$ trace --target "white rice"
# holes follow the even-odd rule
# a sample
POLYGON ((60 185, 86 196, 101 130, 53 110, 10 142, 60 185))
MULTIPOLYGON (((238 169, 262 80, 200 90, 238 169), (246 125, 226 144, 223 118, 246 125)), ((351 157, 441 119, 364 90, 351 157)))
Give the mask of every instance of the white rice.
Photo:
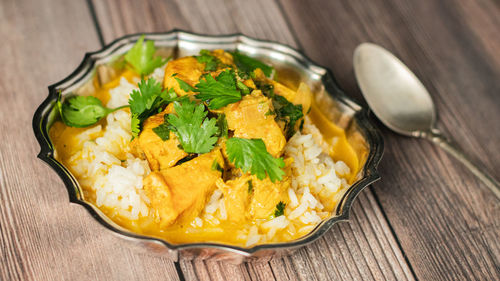
MULTIPOLYGON (((69 159, 69 164, 73 172, 78 179, 80 184, 95 191, 95 199, 97 207, 104 207, 112 209, 118 214, 131 220, 136 220, 141 216, 148 216, 149 210, 147 204, 150 200, 144 195, 142 180, 150 171, 147 161, 136 158, 128 152, 131 135, 130 122, 131 118, 128 110, 119 110, 108 115, 104 126, 98 125, 88 128, 77 136, 83 149, 69 159)), ((128 104, 129 94, 138 87, 124 78, 121 78, 118 86, 110 90, 110 99, 106 106, 112 108, 128 104)))
POLYGON ((162 83, 163 79, 164 81, 164 76, 165 66, 161 66, 157 68, 153 71, 153 72, 149 77, 149 78, 153 78, 158 82, 162 83))
POLYGON ((112 108, 121 107, 119 106, 127 105, 128 103, 129 98, 129 94, 134 90, 138 89, 137 84, 138 80, 134 81, 136 83, 131 83, 124 77, 120 78, 120 82, 119 86, 109 90, 110 98, 110 99, 107 104, 107 107, 112 108))

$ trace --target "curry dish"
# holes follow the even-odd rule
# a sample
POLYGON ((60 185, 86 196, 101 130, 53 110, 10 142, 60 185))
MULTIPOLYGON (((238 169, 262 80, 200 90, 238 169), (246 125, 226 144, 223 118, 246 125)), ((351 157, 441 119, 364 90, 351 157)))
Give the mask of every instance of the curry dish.
POLYGON ((78 180, 86 200, 94 204, 116 223, 136 233, 162 238, 172 243, 211 242, 247 246, 265 243, 290 241, 305 235, 331 215, 345 191, 356 180, 366 155, 366 150, 355 149, 348 141, 343 129, 329 121, 316 105, 313 93, 306 84, 288 78, 262 62, 238 52, 202 50, 199 55, 168 59, 161 57, 151 41, 146 42, 141 38, 128 53, 111 65, 100 66, 93 81, 84 94, 70 96, 57 103, 62 118, 51 126, 50 136, 55 148, 55 156, 78 180))

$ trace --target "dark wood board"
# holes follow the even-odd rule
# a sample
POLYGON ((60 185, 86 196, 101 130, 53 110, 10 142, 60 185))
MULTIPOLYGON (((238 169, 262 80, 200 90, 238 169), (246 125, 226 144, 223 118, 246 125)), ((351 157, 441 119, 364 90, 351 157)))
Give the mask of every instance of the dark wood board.
MULTIPOLYGON (((438 127, 454 138, 458 144, 477 162, 481 162, 494 177, 500 178, 500 86, 499 39, 500 13, 497 1, 307 1, 282 1, 282 5, 303 49, 315 60, 320 61, 332 69, 340 83, 347 92, 360 98, 361 94, 355 82, 352 66, 352 51, 358 44, 366 41, 375 42, 393 51, 414 71, 428 89, 436 103, 439 117, 438 127), (318 20, 324 24, 315 24, 318 20)), ((418 279, 425 280, 460 280, 467 279, 494 280, 500 277, 498 246, 500 242, 500 204, 492 193, 457 161, 425 140, 414 140, 397 135, 382 127, 386 142, 386 152, 380 167, 382 180, 374 185, 374 191, 418 279)))
POLYGON ((69 203, 66 189, 56 173, 36 157, 39 151, 39 146, 34 137, 31 122, 35 109, 48 94, 47 86, 65 77, 77 67, 86 52, 101 49, 95 27, 86 1, 3 1, 0 5, 0 35, 3 41, 0 51, 0 131, 3 137, 0 146, 0 280, 158 280, 158 276, 164 276, 168 280, 180 280, 173 262, 135 252, 126 241, 107 231, 90 216, 82 207, 69 203))

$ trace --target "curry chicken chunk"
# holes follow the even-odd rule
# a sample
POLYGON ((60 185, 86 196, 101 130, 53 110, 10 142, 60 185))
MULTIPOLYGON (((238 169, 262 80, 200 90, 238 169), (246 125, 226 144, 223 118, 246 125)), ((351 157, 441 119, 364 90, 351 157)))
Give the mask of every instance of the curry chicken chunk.
POLYGON ((212 168, 214 161, 223 168, 224 162, 219 148, 213 151, 176 166, 159 171, 150 173, 143 181, 144 189, 148 197, 151 198, 151 205, 157 212, 157 218, 159 218, 161 227, 165 227, 170 225, 176 221, 186 221, 197 216, 204 207, 208 196, 213 192, 216 187, 216 181, 221 178, 222 172, 212 168))
POLYGON ((272 113, 273 109, 272 103, 270 99, 264 96, 260 90, 255 90, 249 95, 244 96, 241 101, 227 106, 224 111, 227 119, 228 128, 234 131, 234 137, 253 139, 262 139, 266 146, 267 151, 275 157, 280 155, 286 143, 285 137, 281 129, 277 123, 272 113))
POLYGON ((164 116, 167 114, 172 113, 173 109, 172 103, 162 112, 148 118, 144 123, 142 132, 139 136, 138 141, 135 143, 136 149, 134 150, 143 152, 150 166, 151 170, 156 171, 165 169, 173 166, 181 159, 188 155, 185 151, 179 148, 179 141, 175 134, 171 132, 168 140, 163 140, 152 130, 164 122, 164 116))
POLYGON ((267 178, 260 180, 255 176, 246 174, 235 179, 224 182, 220 180, 216 183, 218 187, 223 192, 224 204, 227 211, 228 220, 236 222, 241 222, 245 220, 264 219, 269 217, 273 212, 279 202, 286 202, 287 198, 286 193, 292 182, 288 177, 281 181, 274 183, 267 178))
POLYGON ((177 80, 179 79, 185 82, 191 86, 194 86, 198 83, 201 76, 204 72, 204 66, 201 62, 200 64, 195 57, 184 57, 172 61, 168 63, 165 69, 164 83, 163 84, 164 88, 169 89, 173 88, 177 94, 181 96, 184 95, 192 94, 192 92, 187 92, 182 89, 181 88, 177 80))

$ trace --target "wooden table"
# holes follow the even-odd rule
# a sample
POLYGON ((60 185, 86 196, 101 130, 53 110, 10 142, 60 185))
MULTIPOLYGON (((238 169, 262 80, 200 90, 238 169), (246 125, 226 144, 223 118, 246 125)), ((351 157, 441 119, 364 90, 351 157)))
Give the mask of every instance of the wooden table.
POLYGON ((439 111, 438 127, 457 139, 458 144, 496 178, 500 177, 500 6, 495 0, 471 1, 361 1, 303 1, 297 0, 203 1, 64 0, 42 1, 19 0, 0 3, 0 94, 0 131, 2 135, 0 152, 0 280, 194 280, 198 279, 257 280, 500 280, 500 201, 458 162, 427 141, 407 138, 394 134, 379 124, 386 141, 385 155, 380 165, 382 180, 362 192, 354 206, 349 223, 338 224, 321 239, 290 256, 265 263, 234 265, 208 261, 182 261, 178 263, 132 250, 129 243, 104 229, 79 206, 70 204, 63 183, 51 169, 36 158, 39 148, 31 130, 31 119, 36 107, 47 95, 47 86, 65 77, 79 64, 85 52, 99 49, 116 38, 128 33, 165 31, 176 28, 211 34, 243 33, 250 36, 282 42, 302 50, 314 60, 331 69, 346 92, 363 103, 352 69, 352 51, 360 42, 371 41, 380 44, 393 51, 413 69, 430 91, 439 111))

